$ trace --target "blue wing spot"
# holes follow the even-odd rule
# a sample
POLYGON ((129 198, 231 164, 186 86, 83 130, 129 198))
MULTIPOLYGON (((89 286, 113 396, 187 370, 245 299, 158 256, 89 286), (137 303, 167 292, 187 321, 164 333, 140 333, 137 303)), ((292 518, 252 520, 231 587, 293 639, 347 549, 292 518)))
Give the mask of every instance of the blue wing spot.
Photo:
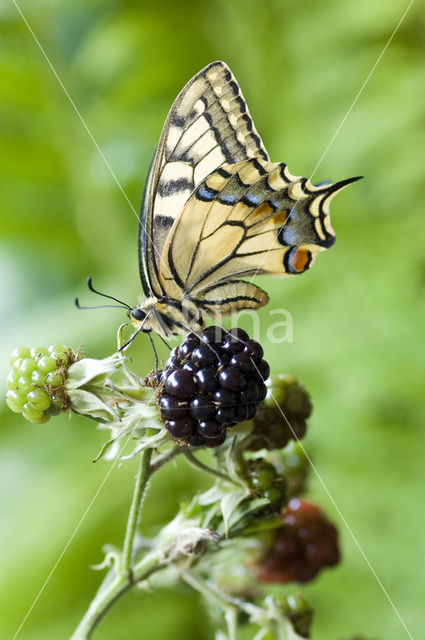
POLYGON ((204 185, 203 185, 198 189, 197 194, 198 198, 204 201, 212 201, 217 193, 218 192, 212 189, 211 189, 204 185))
POLYGON ((259 204, 260 200, 259 196, 258 196, 254 194, 247 193, 242 197, 241 202, 249 206, 256 206, 259 204))
POLYGON ((278 236, 278 241, 281 245, 285 246, 297 244, 298 239, 296 230, 285 225, 279 229, 278 236))
POLYGON ((230 205, 235 204, 236 200, 236 196, 231 194, 222 194, 219 199, 219 202, 226 205, 230 205))
POLYGON ((279 203, 275 200, 272 198, 271 198, 267 200, 267 202, 273 210, 275 213, 279 208, 279 203))

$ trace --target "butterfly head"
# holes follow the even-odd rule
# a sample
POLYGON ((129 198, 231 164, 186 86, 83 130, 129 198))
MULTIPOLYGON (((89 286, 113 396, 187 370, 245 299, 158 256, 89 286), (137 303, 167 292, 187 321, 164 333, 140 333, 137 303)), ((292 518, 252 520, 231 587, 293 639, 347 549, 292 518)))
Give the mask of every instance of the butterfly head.
POLYGON ((132 323, 135 328, 144 332, 149 332, 153 329, 147 324, 150 312, 145 310, 139 306, 129 310, 128 314, 132 323))
POLYGON ((174 324, 171 317, 169 317, 167 306, 159 303, 155 297, 149 297, 138 306, 129 311, 129 316, 132 323, 136 330, 148 333, 153 330, 164 337, 167 337, 175 332, 174 324))
POLYGON ((135 308, 130 311, 132 321, 135 320, 139 323, 140 323, 146 318, 146 314, 143 310, 138 307, 135 308))

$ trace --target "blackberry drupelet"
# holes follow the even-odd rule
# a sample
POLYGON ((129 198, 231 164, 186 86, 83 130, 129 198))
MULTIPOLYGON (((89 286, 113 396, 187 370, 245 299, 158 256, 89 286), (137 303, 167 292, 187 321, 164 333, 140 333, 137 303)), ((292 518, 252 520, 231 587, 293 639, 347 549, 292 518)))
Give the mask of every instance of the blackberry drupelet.
POLYGON ((188 334, 182 344, 172 350, 161 375, 150 377, 157 389, 157 405, 162 418, 170 434, 181 444, 196 447, 204 446, 213 447, 220 445, 225 441, 227 429, 239 423, 253 418, 261 401, 265 399, 266 391, 265 380, 269 377, 270 367, 263 358, 263 351, 259 343, 250 339, 247 333, 241 329, 236 328, 229 331, 213 326, 205 329, 199 336, 192 333, 188 334))
POLYGON ((336 565, 339 561, 340 555, 338 543, 338 532, 334 525, 329 522, 317 506, 303 499, 293 498, 281 513, 282 526, 275 530, 273 540, 265 555, 257 569, 258 578, 263 582, 275 582, 286 583, 295 581, 301 583, 309 582, 324 568, 336 565))

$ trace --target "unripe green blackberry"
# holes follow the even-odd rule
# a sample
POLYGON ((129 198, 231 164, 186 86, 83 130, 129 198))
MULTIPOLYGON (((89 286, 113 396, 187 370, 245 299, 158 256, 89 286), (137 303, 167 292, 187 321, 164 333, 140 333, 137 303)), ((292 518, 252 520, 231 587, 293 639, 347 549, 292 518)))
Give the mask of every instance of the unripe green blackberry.
POLYGON ((310 638, 310 631, 314 615, 313 611, 306 599, 299 593, 297 594, 292 594, 282 598, 282 609, 290 620, 294 629, 302 638, 310 638))
POLYGON ((254 426, 248 448, 253 451, 263 448, 271 450, 284 448, 290 440, 297 440, 304 437, 306 430, 306 419, 311 415, 312 407, 309 394, 305 390, 303 385, 294 377, 285 374, 281 374, 270 379, 267 384, 268 389, 266 398, 260 407, 254 419, 254 426))
POLYGON ((313 611, 306 599, 299 593, 284 596, 274 595, 272 598, 274 605, 278 607, 290 621, 296 633, 303 638, 310 638, 310 631, 314 615, 313 611))
POLYGON ((257 574, 260 581, 265 582, 277 582, 281 583, 296 582, 303 583, 311 581, 323 568, 336 565, 340 558, 337 529, 326 518, 317 506, 305 500, 293 498, 281 513, 282 526, 274 531, 272 540, 266 551, 265 555, 257 567, 257 574))
POLYGON ((246 474, 255 497, 268 499, 271 504, 266 506, 267 513, 279 513, 287 502, 287 486, 285 478, 279 475, 273 465, 263 459, 258 459, 254 460, 248 460, 246 464, 246 474))
POLYGON ((160 414, 170 434, 180 443, 195 447, 205 446, 214 447, 223 443, 226 437, 227 429, 239 423, 253 418, 261 401, 265 398, 266 392, 265 381, 269 375, 269 366, 263 358, 263 350, 258 343, 250 339, 247 333, 241 329, 224 330, 219 327, 212 326, 205 329, 199 336, 192 333, 188 334, 181 345, 173 349, 162 373, 156 372, 148 377, 148 384, 157 388, 157 403, 160 414))
POLYGON ((300 443, 292 439, 283 450, 274 450, 267 454, 267 458, 276 468, 280 474, 284 476, 288 485, 288 493, 290 498, 300 495, 305 489, 306 481, 310 468, 310 464, 306 456, 300 443))
POLYGON ((11 410, 22 415, 32 423, 39 424, 47 422, 52 415, 66 411, 68 405, 65 384, 66 372, 68 367, 78 358, 69 346, 54 344, 47 349, 43 347, 30 349, 23 347, 19 347, 12 352, 10 360, 11 368, 6 381, 7 390, 6 402, 11 410))

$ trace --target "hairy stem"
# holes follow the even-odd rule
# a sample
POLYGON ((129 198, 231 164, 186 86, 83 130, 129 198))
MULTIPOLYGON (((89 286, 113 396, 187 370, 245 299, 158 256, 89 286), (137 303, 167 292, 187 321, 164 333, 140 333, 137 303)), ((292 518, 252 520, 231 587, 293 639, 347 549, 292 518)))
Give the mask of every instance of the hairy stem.
POLYGON ((141 504, 144 496, 150 474, 150 463, 152 455, 152 449, 150 448, 142 452, 135 484, 133 496, 128 519, 123 549, 121 569, 122 573, 129 573, 131 569, 131 564, 134 540, 135 533, 138 521, 139 521, 141 504))
POLYGON ((151 472, 150 463, 153 449, 149 448, 142 452, 137 475, 128 519, 127 523, 122 555, 118 567, 114 566, 105 578, 90 606, 70 640, 89 640, 98 624, 117 600, 137 582, 146 579, 153 571, 157 570, 159 563, 159 555, 154 552, 148 554, 136 565, 132 568, 132 559, 135 534, 140 515, 141 506, 151 472))
POLYGON ((154 473, 165 464, 167 463, 176 456, 184 452, 184 448, 178 445, 176 445, 171 448, 156 458, 154 463, 151 464, 150 471, 151 475, 154 473))

